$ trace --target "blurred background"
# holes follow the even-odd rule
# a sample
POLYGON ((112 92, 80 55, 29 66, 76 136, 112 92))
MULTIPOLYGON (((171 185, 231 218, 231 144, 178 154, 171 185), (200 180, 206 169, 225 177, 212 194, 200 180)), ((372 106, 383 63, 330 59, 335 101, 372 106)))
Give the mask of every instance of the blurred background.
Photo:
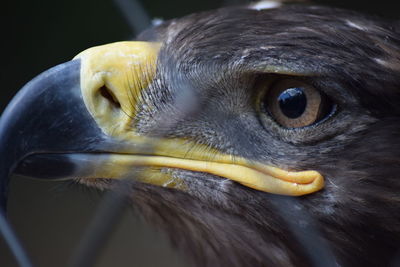
MULTIPOLYGON (((92 46, 133 38, 135 33, 120 8, 121 0, 60 0, 56 1, 44 0, 37 1, 15 0, 2 4, 2 41, 0 106, 0 113, 19 88, 38 74, 51 67, 71 59, 82 50, 92 46)), ((36 266, 65 266, 69 257, 76 246, 89 223, 101 198, 101 193, 83 190, 79 187, 69 186, 64 183, 50 183, 33 181, 23 177, 16 177, 12 180, 9 213, 9 217, 15 229, 36 266)), ((128 210, 113 231, 111 239, 99 257, 95 266, 189 266, 185 259, 171 248, 166 237, 146 223, 132 210, 128 210)), ((196 1, 180 0, 141 0, 140 3, 147 12, 150 18, 158 18, 167 19, 181 16, 194 12, 216 8, 227 5, 243 3, 248 1, 230 0, 200 0, 196 1)), ((400 19, 396 1, 391 0, 371 1, 350 1, 321 0, 314 3, 352 9, 386 17, 392 19, 400 19)), ((0 266, 5 267, 17 266, 0 236, 0 266)))

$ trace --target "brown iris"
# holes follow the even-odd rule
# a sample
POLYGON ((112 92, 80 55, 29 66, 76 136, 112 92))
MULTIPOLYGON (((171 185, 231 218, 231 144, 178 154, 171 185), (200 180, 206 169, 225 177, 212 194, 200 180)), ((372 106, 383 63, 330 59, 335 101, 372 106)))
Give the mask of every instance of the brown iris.
POLYGON ((325 118, 331 112, 333 107, 332 103, 325 94, 322 93, 312 86, 304 82, 293 79, 285 79, 272 84, 267 93, 266 93, 262 102, 263 107, 273 118, 277 123, 286 128, 297 128, 311 125, 325 118))

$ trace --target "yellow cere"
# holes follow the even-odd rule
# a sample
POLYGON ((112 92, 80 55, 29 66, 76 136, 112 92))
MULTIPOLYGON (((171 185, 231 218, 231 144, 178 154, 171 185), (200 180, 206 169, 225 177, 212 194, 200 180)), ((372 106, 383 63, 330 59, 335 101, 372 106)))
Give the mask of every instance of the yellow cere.
MULTIPOLYGON (((312 193, 324 188, 324 179, 317 171, 290 172, 258 162, 250 161, 244 158, 225 154, 207 146, 196 144, 192 140, 178 139, 154 138, 140 135, 132 128, 136 105, 140 99, 141 92, 146 89, 154 77, 156 71, 157 57, 160 47, 160 43, 136 42, 120 42, 92 48, 80 53, 76 58, 81 58, 81 88, 83 97, 88 110, 104 133, 113 138, 127 144, 127 148, 119 148, 118 153, 111 153, 105 157, 101 157, 94 163, 92 177, 109 178, 125 178, 140 167, 149 167, 160 169, 164 167, 171 168, 176 168, 208 173, 232 180, 254 189, 277 194, 298 196, 312 193), (116 107, 100 93, 102 86, 107 87, 111 96, 121 105, 116 107), (150 144, 151 148, 147 151, 143 150, 144 144, 150 144)), ((147 175, 142 181, 157 185, 168 186, 173 184, 182 189, 182 183, 168 173, 159 175, 147 175)))
POLYGON ((111 135, 119 135, 125 133, 127 127, 131 126, 131 121, 135 114, 135 110, 137 102, 140 97, 141 90, 145 89, 152 80, 155 74, 157 57, 160 47, 160 43, 138 42, 119 42, 90 48, 82 52, 75 57, 81 59, 81 88, 86 107, 105 133, 111 135), (106 87, 108 92, 120 105, 120 107, 112 104, 101 94, 101 90, 106 87))

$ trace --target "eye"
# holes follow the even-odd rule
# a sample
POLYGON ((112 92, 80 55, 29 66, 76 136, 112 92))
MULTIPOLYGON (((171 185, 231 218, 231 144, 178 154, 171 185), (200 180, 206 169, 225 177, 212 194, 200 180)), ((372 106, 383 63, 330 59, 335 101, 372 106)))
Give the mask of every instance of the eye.
POLYGON ((334 108, 332 101, 323 93, 311 86, 301 81, 287 79, 273 83, 264 96, 261 102, 262 109, 268 112, 273 119, 282 126, 286 128, 296 128, 309 126, 318 122, 329 116, 332 112, 334 108))

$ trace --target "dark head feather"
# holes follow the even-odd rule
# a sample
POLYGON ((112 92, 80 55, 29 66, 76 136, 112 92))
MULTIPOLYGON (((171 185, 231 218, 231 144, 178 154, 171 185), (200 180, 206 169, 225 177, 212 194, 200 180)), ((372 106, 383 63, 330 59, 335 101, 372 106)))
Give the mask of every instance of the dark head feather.
POLYGON ((337 264, 344 266, 389 266, 400 247, 400 33, 395 23, 345 10, 316 6, 290 5, 274 9, 257 11, 247 8, 227 8, 195 14, 166 22, 139 35, 138 40, 157 40, 163 43, 159 58, 157 78, 159 82, 149 89, 146 105, 157 108, 150 111, 143 106, 137 123, 141 132, 146 133, 155 127, 156 118, 166 112, 179 114, 179 110, 168 104, 174 99, 176 91, 191 90, 198 101, 194 112, 179 118, 175 126, 165 131, 166 136, 184 136, 231 154, 264 161, 284 168, 296 170, 314 169, 322 173, 326 179, 326 186, 323 191, 296 199, 260 192, 209 174, 172 169, 164 169, 185 181, 187 192, 136 183, 132 186, 132 201, 148 220, 168 232, 174 245, 189 255, 197 266, 309 266, 316 263, 298 233, 292 232, 294 225, 307 236, 311 224, 318 239, 314 249, 318 259, 319 245, 325 246, 337 264), (337 105, 337 111, 324 123, 300 129, 283 129, 272 121, 262 123, 254 107, 255 85, 260 77, 267 76, 293 75, 313 85, 328 95, 337 105))

